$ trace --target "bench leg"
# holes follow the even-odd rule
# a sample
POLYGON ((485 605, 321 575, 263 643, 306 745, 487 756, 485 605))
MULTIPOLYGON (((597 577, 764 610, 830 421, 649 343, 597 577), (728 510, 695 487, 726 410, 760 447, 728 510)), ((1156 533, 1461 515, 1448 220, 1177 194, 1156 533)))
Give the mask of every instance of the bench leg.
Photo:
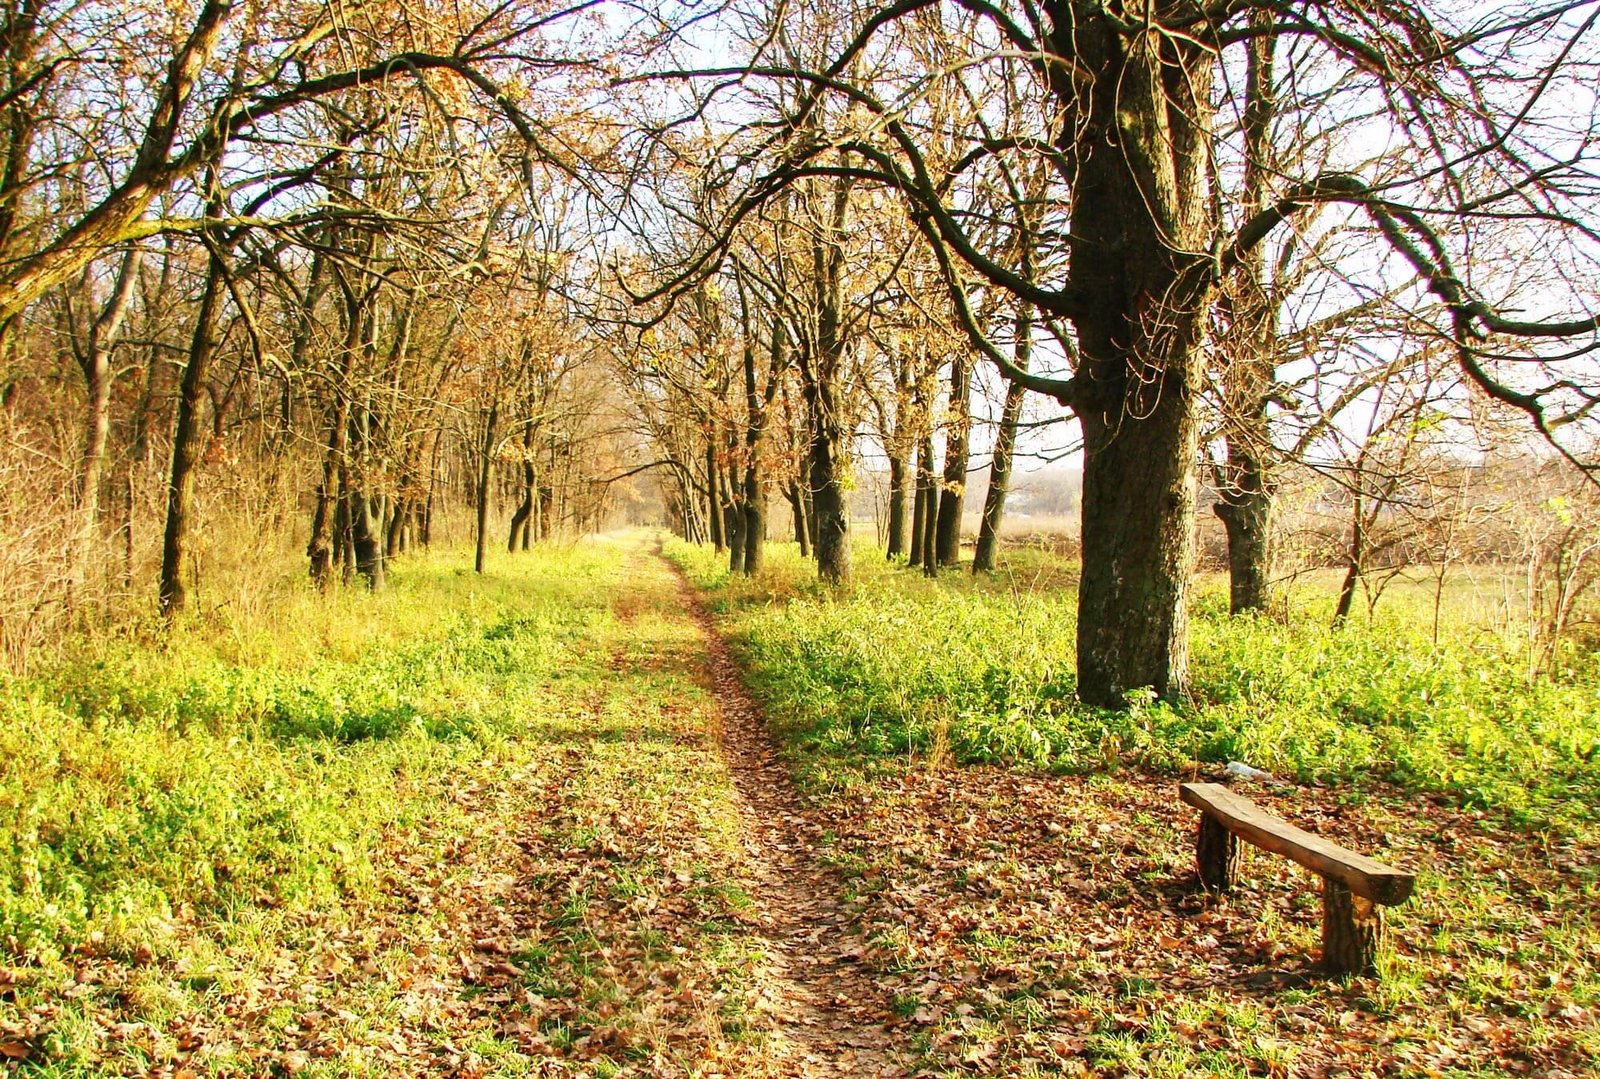
POLYGON ((1216 892, 1230 892, 1238 882, 1238 838, 1207 814, 1201 813, 1197 840, 1197 871, 1203 885, 1209 890, 1216 892))
POLYGON ((1376 955, 1384 937, 1385 928, 1382 908, 1368 900, 1351 892, 1345 885, 1331 878, 1324 878, 1323 943, 1323 963, 1330 971, 1342 974, 1376 975, 1376 955))

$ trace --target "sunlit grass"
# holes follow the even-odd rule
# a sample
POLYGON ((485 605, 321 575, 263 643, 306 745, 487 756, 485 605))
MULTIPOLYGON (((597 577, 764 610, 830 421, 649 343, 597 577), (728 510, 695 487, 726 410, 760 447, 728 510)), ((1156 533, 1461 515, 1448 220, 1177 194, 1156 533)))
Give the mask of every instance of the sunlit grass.
POLYGON ((1146 696, 1124 713, 1085 708, 1075 701, 1073 568, 1046 552, 1015 551, 993 578, 948 571, 932 582, 859 546, 854 581, 837 595, 822 591, 791 544, 773 544, 767 569, 754 582, 731 578, 704 549, 677 544, 669 548, 724 610, 754 680, 791 736, 821 756, 924 753, 942 739, 960 760, 1022 762, 1057 770, 1092 771, 1132 764, 1161 769, 1238 759, 1300 780, 1354 782, 1370 776, 1538 818, 1592 817, 1600 780, 1600 659, 1574 646, 1557 676, 1533 679, 1518 635, 1494 632, 1465 597, 1481 595, 1482 582, 1452 587, 1449 627, 1433 640, 1429 588, 1398 583, 1374 616, 1330 626, 1314 580, 1294 589, 1289 618, 1229 618, 1218 581, 1201 582, 1193 608, 1193 702, 1176 707, 1146 696))

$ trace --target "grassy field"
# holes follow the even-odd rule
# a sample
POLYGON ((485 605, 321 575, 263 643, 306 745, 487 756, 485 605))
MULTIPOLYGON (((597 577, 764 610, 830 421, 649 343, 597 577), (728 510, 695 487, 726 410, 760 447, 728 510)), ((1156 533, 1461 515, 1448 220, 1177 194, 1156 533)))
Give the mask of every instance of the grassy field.
POLYGON ((447 552, 398 565, 388 592, 318 597, 286 584, 261 616, 199 619, 169 638, 82 640, 73 659, 0 686, 0 1060, 34 1074, 605 1075, 625 1068, 679 1075, 708 1060, 735 1059, 758 1042, 741 1017, 755 959, 732 916, 740 897, 718 886, 736 859, 727 789, 699 675, 698 631, 679 615, 675 581, 635 543, 558 547, 498 562, 484 578, 463 571, 471 552, 447 552))
MULTIPOLYGON (((817 926, 883 993, 884 1036, 923 1074, 1591 1074, 1600 1055, 1600 661, 1574 648, 1558 676, 1531 682, 1515 636, 1462 616, 1434 643, 1424 589, 1387 596, 1377 620, 1330 631, 1318 581, 1296 596, 1290 621, 1227 619, 1214 586, 1197 603, 1194 704, 1177 709, 1149 699, 1123 714, 1073 704, 1071 565, 1022 551, 992 580, 949 574, 932 583, 859 549, 855 584, 825 595, 791 546, 773 544, 770 567, 752 582, 728 577, 710 552, 666 541, 714 610, 802 788, 789 854, 824 864, 844 913, 817 926), (1191 814, 1176 801, 1174 780, 1209 773, 1240 758, 1282 777, 1249 793, 1294 821, 1419 872, 1418 896, 1396 911, 1382 979, 1329 980, 1315 971, 1319 901, 1314 879, 1278 858, 1252 858, 1239 894, 1214 902, 1193 887, 1191 814)), ((0 686, 0 1062, 31 1075, 787 1075, 778 1047, 792 1009, 764 937, 749 818, 724 748, 704 638, 649 534, 633 533, 496 559, 480 578, 462 550, 401 560, 385 593, 313 595, 289 575, 163 635, 138 630, 89 636, 0 686)), ((1455 616, 1481 591, 1461 586, 1450 597, 1455 616)))
POLYGON ((1332 595, 1316 580, 1296 588, 1290 620, 1229 618, 1221 581, 1203 581, 1193 608, 1193 705, 1181 709, 1147 698, 1125 713, 1082 708, 1075 702, 1073 568, 1046 555, 1023 551, 991 579, 950 572, 931 582, 864 547, 856 552, 856 579, 843 596, 824 594, 792 546, 778 545, 762 578, 752 581, 730 578, 711 554, 681 544, 671 549, 724 612, 758 685, 788 737, 828 758, 950 752, 959 762, 1023 763, 1054 771, 1097 771, 1122 764, 1169 771, 1239 759, 1302 782, 1353 785, 1384 779, 1419 792, 1444 792, 1465 805, 1504 808, 1527 823, 1592 825, 1600 808, 1600 656, 1574 645, 1558 677, 1530 679, 1526 652, 1516 634, 1495 634, 1480 620, 1482 585, 1464 580, 1447 591, 1448 617, 1438 642, 1431 637, 1431 589, 1398 583, 1374 618, 1330 628, 1332 595))
POLYGON ((1591 1074, 1600 1044, 1600 658, 1574 647, 1558 676, 1531 681, 1522 643, 1479 620, 1481 584, 1452 584, 1444 633, 1432 640, 1432 591, 1399 583, 1373 619, 1329 629, 1332 594, 1311 581, 1292 597, 1290 621, 1228 618, 1218 581, 1201 587, 1194 622, 1194 703, 1178 709, 1149 698, 1123 714, 1083 708, 1073 700, 1072 569, 1049 556, 1021 551, 992 579, 948 573, 932 583, 861 547, 851 588, 828 596, 793 549, 779 545, 757 580, 731 579, 708 552, 679 544, 669 549, 708 594, 813 797, 842 807, 834 857, 859 884, 863 918, 876 925, 880 962, 896 975, 930 1057, 947 1067, 1015 1073, 1089 1069, 1159 1073, 1591 1074), (1327 981, 1314 971, 1319 903, 1314 878, 1277 858, 1255 857, 1246 894, 1216 905, 1192 894, 1192 817, 1175 799, 1174 779, 1214 775, 1227 760, 1244 760, 1280 777, 1250 795, 1299 823, 1420 872, 1419 895, 1393 913, 1394 942, 1380 983, 1327 981))

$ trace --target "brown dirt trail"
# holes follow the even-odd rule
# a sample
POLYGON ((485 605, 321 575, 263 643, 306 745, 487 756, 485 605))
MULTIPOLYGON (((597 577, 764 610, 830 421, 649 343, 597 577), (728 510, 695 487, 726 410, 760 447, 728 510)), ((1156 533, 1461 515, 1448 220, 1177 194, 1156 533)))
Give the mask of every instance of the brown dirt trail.
POLYGON ((745 689, 736 666, 701 601, 678 567, 669 563, 678 582, 685 610, 705 637, 708 682, 716 701, 720 730, 712 732, 720 740, 737 796, 746 856, 741 877, 754 905, 752 912, 766 946, 767 963, 761 997, 772 1024, 771 1058, 777 1075, 805 1077, 848 1076, 902 1076, 910 1073, 907 1055, 890 1029, 889 994, 862 962, 863 945, 841 900, 841 882, 817 859, 816 846, 825 825, 801 799, 763 723, 761 711, 745 689))

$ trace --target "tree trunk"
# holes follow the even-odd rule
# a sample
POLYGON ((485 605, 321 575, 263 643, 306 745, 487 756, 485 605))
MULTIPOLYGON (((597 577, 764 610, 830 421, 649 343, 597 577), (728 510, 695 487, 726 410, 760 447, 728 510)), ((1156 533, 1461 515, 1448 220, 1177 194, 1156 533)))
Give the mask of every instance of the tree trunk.
MULTIPOLYGON (((1013 382, 1008 384, 994 450, 973 562, 973 572, 993 572, 1011 475, 1016 438, 1026 392, 1020 384, 1013 382)), ((1031 358, 1032 316, 1031 307, 1023 303, 1015 321, 1016 329, 1014 361, 1019 368, 1027 371, 1031 358)))
POLYGON ((383 547, 383 520, 385 515, 382 498, 372 499, 358 489, 351 492, 350 504, 352 525, 352 540, 356 570, 366 581, 370 590, 377 591, 383 589, 385 574, 383 547))
POLYGON ((731 464, 729 469, 724 471, 722 478, 724 485, 722 494, 724 530, 728 548, 730 573, 742 572, 745 554, 744 548, 745 538, 744 522, 745 517, 739 494, 735 489, 731 464))
POLYGON ((764 499, 756 467, 752 465, 747 469, 745 483, 743 533, 744 539, 744 553, 743 572, 748 576, 753 576, 760 569, 764 544, 765 514, 763 503, 764 499))
POLYGON ((906 509, 905 486, 906 461, 902 455, 889 456, 889 488, 886 557, 891 560, 904 553, 906 546, 906 509))
POLYGON ((511 520, 507 544, 508 553, 516 552, 519 538, 523 545, 523 550, 527 550, 527 539, 533 505, 533 497, 531 483, 531 466, 524 462, 524 473, 523 496, 511 520))
POLYGON ((1192 253, 1208 251, 1213 229, 1208 206, 1213 53, 1194 39, 1124 29, 1103 8, 1051 5, 1051 48, 1078 63, 1051 69, 1052 93, 1063 113, 1061 149, 1076 180, 1069 224, 1075 247, 1067 279, 1080 354, 1074 410, 1081 424, 1085 453, 1077 653, 1079 697, 1090 705, 1123 707, 1127 693, 1145 686, 1170 699, 1186 697, 1188 680, 1188 590, 1193 560, 1198 425, 1196 399, 1204 377, 1201 346, 1214 298, 1212 261, 1192 253), (1079 71, 1091 73, 1096 92, 1087 93, 1073 80, 1079 71))
POLYGON ((927 483, 919 456, 914 478, 913 506, 908 554, 908 566, 919 566, 922 562, 922 553, 927 505, 927 483))
MULTIPOLYGON (((1227 540, 1231 613, 1266 610, 1271 600, 1275 488, 1272 434, 1268 410, 1275 385, 1279 350, 1276 310, 1280 301, 1274 297, 1264 250, 1259 244, 1241 257, 1238 270, 1218 305, 1225 318, 1219 344, 1223 360, 1221 409, 1226 459, 1218 484, 1219 501, 1213 509, 1224 525, 1227 540)), ((1245 101, 1242 129, 1245 144, 1242 212, 1247 218, 1267 208, 1273 177, 1283 174, 1274 161, 1273 120, 1276 112, 1274 92, 1275 13, 1263 10, 1252 13, 1252 27, 1260 33, 1250 41, 1246 64, 1245 101)))
POLYGON ((1087 704, 1121 707, 1128 691, 1150 686, 1163 697, 1180 698, 1188 691, 1187 591, 1193 559, 1196 429, 1193 399, 1188 387, 1172 387, 1158 394, 1146 419, 1138 419, 1086 410, 1081 416, 1085 447, 1078 652, 1079 694, 1087 704))
POLYGON ((919 454, 919 492, 923 507, 921 517, 921 532, 919 546, 921 562, 925 575, 932 577, 937 575, 936 534, 938 495, 935 468, 935 459, 932 434, 925 431, 921 440, 919 454))
POLYGON ((1026 391, 1020 385, 1013 383, 1008 386, 993 456, 973 562, 973 573, 993 572, 1011 475, 1017 427, 1026 391))
POLYGON ((346 303, 347 325, 338 383, 332 389, 334 397, 321 479, 316 500, 307 552, 311 579, 318 589, 326 589, 331 579, 331 570, 336 557, 343 550, 342 541, 345 534, 336 503, 343 488, 347 456, 350 417, 353 404, 353 376, 360 349, 363 323, 359 310, 352 301, 346 303))
POLYGON ((484 571, 487 539, 487 529, 493 457, 498 416, 498 401, 492 402, 486 417, 484 433, 480 453, 476 506, 476 543, 474 569, 479 575, 484 571))
POLYGON ((964 353, 958 351, 951 364, 950 391, 950 421, 947 427, 943 479, 939 496, 935 534, 936 558, 939 566, 958 566, 960 561, 961 532, 969 452, 971 418, 970 403, 971 366, 964 353))
POLYGON ((841 480, 837 424, 831 387, 813 384, 806 387, 810 428, 810 446, 808 456, 808 475, 811 494, 811 524, 819 577, 827 583, 838 584, 848 579, 850 571, 850 553, 848 537, 848 510, 841 480))
POLYGON ((1230 611, 1235 614, 1247 611, 1265 611, 1270 603, 1272 583, 1272 541, 1274 494, 1260 465, 1252 456, 1234 453, 1230 450, 1229 471, 1232 475, 1229 486, 1220 491, 1214 511, 1223 523, 1227 540, 1230 592, 1230 611))
POLYGON ((1346 572, 1341 585, 1333 621, 1336 626, 1346 620, 1351 613, 1354 596, 1364 570, 1366 547, 1365 508, 1361 494, 1357 492, 1353 497, 1353 505, 1351 535, 1346 560, 1346 572))
POLYGON ((410 499, 399 496, 395 501, 385 533, 385 555, 387 561, 405 551, 410 516, 412 511, 410 499))
POLYGON ((168 488, 168 502, 159 581, 159 607, 164 617, 170 619, 185 608, 188 590, 183 567, 190 528, 196 467, 200 456, 201 414, 206 397, 206 381, 216 345, 216 330, 221 304, 222 272, 221 253, 211 249, 187 362, 181 379, 168 488))
POLYGON ((786 495, 791 508, 795 541, 798 546, 802 557, 810 557, 810 546, 809 542, 810 528, 807 518, 805 501, 799 483, 789 484, 786 490, 786 495))
POLYGON ((708 520, 714 552, 720 554, 724 550, 725 538, 720 503, 720 481, 715 446, 708 440, 705 452, 705 463, 707 482, 707 494, 708 520))
POLYGON ((82 359, 86 391, 85 442, 76 495, 81 530, 80 551, 86 545, 99 516, 99 502, 110 424, 110 402, 112 383, 110 366, 111 352, 130 304, 142 257, 136 246, 125 255, 118 272, 112 295, 91 326, 82 359))
POLYGON ((758 391, 754 345, 748 341, 743 352, 746 411, 745 445, 746 459, 742 491, 743 522, 743 560, 741 568, 746 575, 754 575, 760 568, 765 537, 765 492, 761 471, 761 459, 768 416, 787 363, 786 337, 782 320, 775 318, 773 322, 768 378, 764 394, 758 391))
POLYGON ((537 511, 539 524, 539 538, 543 540, 550 537, 554 528, 554 488, 548 485, 540 486, 540 497, 537 511))

